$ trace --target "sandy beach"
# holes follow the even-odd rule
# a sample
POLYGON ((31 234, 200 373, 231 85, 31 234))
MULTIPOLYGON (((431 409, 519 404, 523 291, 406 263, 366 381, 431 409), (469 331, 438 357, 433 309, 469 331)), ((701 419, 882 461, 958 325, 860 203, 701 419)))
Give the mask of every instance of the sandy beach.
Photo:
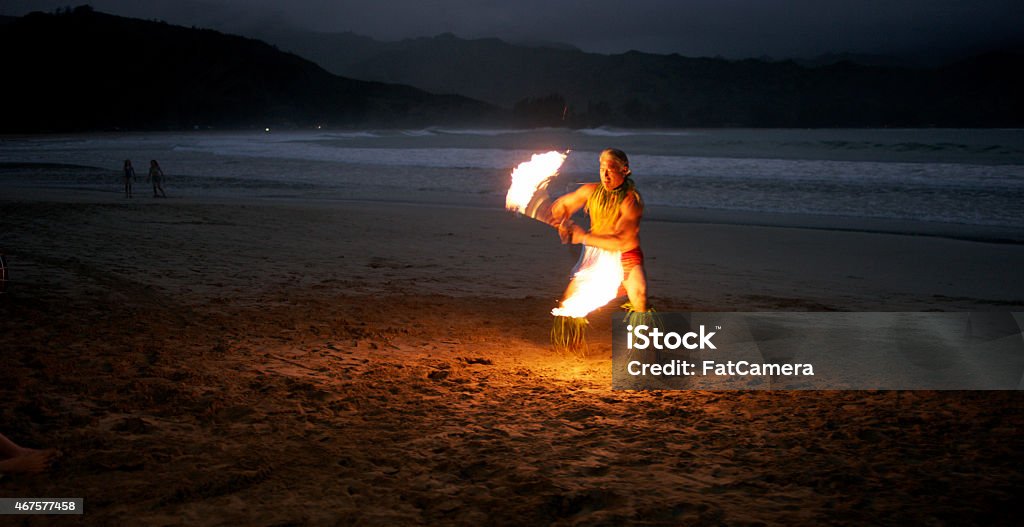
MULTIPOLYGON (((0 249, 7 257, 10 279, 0 299, 2 366, 0 370, 0 431, 27 446, 59 448, 65 456, 43 476, 7 475, 0 480, 1 497, 84 497, 86 514, 59 521, 95 525, 294 525, 491 524, 624 525, 1016 524, 1014 500, 1024 485, 1024 399, 1016 392, 627 392, 611 390, 611 305, 591 316, 590 351, 583 361, 549 349, 550 315, 577 256, 545 225, 490 208, 360 201, 174 197, 165 200, 58 189, 0 193, 0 249)), ((642 224, 652 303, 663 311, 1024 311, 1024 245, 930 236, 655 219, 642 224)), ((20 516, 15 525, 53 525, 56 517, 20 516)))

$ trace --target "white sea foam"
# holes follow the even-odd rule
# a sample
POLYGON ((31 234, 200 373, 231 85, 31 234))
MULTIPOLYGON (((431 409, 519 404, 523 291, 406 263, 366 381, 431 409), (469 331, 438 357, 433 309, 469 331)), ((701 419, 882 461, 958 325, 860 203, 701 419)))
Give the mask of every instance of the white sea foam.
POLYGON ((412 137, 424 137, 437 135, 435 131, 428 129, 420 129, 418 130, 400 130, 399 133, 405 136, 412 137))
POLYGON ((365 165, 445 168, 460 168, 496 169, 509 166, 525 152, 499 149, 445 148, 377 148, 345 147, 306 141, 301 142, 273 140, 261 141, 228 139, 209 141, 177 146, 173 149, 182 152, 200 152, 226 156, 303 160, 365 165))
POLYGON ((435 131, 440 134, 455 135, 483 136, 487 137, 491 137, 539 132, 539 130, 527 129, 461 129, 439 128, 435 131))
POLYGON ((675 137, 699 135, 697 132, 684 130, 662 129, 627 129, 608 127, 580 129, 579 133, 589 136, 602 137, 628 137, 651 136, 662 136, 675 137))
POLYGON ((348 139, 359 138, 376 138, 381 136, 377 133, 368 131, 356 131, 354 132, 329 132, 321 134, 321 137, 328 138, 348 139))

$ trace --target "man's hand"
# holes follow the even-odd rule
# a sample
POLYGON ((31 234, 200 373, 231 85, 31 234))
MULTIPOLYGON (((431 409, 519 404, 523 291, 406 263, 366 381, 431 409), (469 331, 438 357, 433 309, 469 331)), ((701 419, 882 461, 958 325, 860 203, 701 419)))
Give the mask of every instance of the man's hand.
POLYGON ((559 224, 558 227, 559 236, 562 244, 578 244, 583 243, 586 232, 583 228, 575 224, 572 220, 566 219, 559 224))
POLYGON ((573 238, 574 230, 579 228, 571 219, 563 219, 557 226, 559 237, 562 244, 574 243, 573 238))
POLYGON ((583 243, 586 235, 586 231, 577 225, 573 224, 571 231, 571 244, 579 244, 583 243))

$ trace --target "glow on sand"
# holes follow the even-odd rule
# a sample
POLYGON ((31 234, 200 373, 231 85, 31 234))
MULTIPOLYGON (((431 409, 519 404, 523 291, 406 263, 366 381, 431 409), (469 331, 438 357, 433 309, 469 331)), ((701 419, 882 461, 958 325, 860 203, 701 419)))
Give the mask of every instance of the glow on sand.
MULTIPOLYGON (((620 252, 584 246, 584 252, 562 305, 552 310, 552 315, 577 318, 581 318, 616 298, 623 271, 620 252)), ((506 197, 506 208, 542 221, 549 217, 547 213, 548 202, 546 189, 548 184, 557 174, 568 154, 551 151, 543 154, 534 154, 529 161, 521 163, 512 171, 512 181, 506 197)))

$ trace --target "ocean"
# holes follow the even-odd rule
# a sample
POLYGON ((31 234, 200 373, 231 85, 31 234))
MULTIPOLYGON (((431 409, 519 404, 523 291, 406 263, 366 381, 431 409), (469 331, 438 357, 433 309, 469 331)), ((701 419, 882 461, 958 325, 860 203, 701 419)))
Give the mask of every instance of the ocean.
POLYGON ((583 181, 597 181, 598 152, 609 146, 627 151, 638 187, 655 217, 673 217, 673 211, 706 212, 717 218, 786 215, 788 225, 820 225, 823 217, 845 225, 895 220, 912 231, 951 231, 963 226, 999 239, 1024 240, 1024 130, 889 129, 871 130, 630 130, 617 128, 509 130, 427 128, 418 130, 293 131, 106 134, 17 137, 0 138, 0 194, 9 200, 23 188, 56 187, 109 194, 112 200, 120 197, 122 160, 131 158, 139 177, 139 195, 146 196, 145 176, 150 159, 158 159, 167 176, 165 187, 172 197, 190 198, 243 196, 269 199, 368 200, 502 207, 511 169, 537 152, 572 150, 560 176, 549 188, 554 196, 571 190, 583 181))

